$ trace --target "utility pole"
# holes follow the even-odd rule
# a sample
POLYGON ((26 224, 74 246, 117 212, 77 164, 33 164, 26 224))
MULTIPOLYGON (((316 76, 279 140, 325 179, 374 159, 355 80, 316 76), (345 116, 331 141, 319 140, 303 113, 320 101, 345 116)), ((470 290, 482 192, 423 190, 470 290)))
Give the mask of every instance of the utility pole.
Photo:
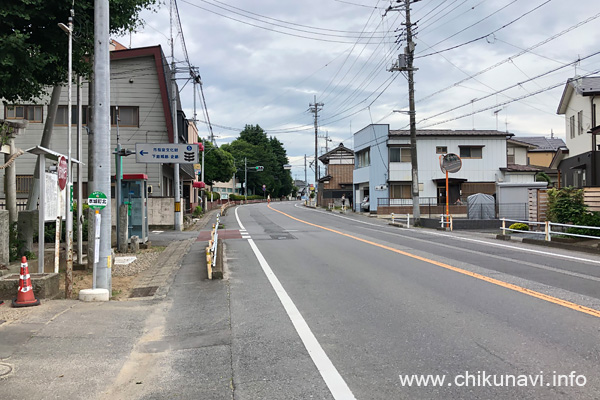
MULTIPOLYGON (((412 186, 413 218, 415 226, 420 226, 420 220, 419 188, 418 173, 417 147, 416 136, 416 118, 414 94, 414 73, 417 69, 413 67, 415 44, 413 41, 412 29, 412 25, 410 17, 410 0, 396 0, 397 3, 404 3, 405 14, 406 38, 407 45, 404 54, 399 55, 398 65, 391 68, 391 71, 406 71, 408 75, 409 103, 410 133, 411 154, 412 186)), ((394 7, 390 6, 386 11, 398 11, 403 5, 394 7)), ((413 3, 420 0, 412 0, 413 3)))
MULTIPOLYGON (((95 77, 93 104, 94 115, 93 138, 94 159, 93 168, 93 191, 100 191, 109 198, 111 191, 110 128, 111 124, 110 117, 110 76, 109 31, 109 0, 94 0, 94 35, 95 39, 94 54, 94 79, 95 77)), ((111 203, 109 200, 107 204, 99 213, 102 221, 100 230, 99 259, 96 270, 96 281, 94 286, 111 292, 111 203)))
MULTIPOLYGON (((171 85, 172 83, 171 93, 172 97, 171 102, 173 124, 173 143, 178 144, 177 108, 177 94, 176 73, 176 69, 174 55, 173 21, 173 16, 174 0, 171 0, 171 9, 170 7, 171 21, 170 25, 171 27, 171 85)), ((174 172, 174 231, 181 231, 181 224, 180 220, 181 212, 180 185, 179 166, 178 162, 173 164, 174 172)))
MULTIPOLYGON (((315 142, 315 154, 314 158, 315 166, 315 191, 318 186, 318 167, 317 169, 318 161, 318 112, 321 111, 324 105, 323 103, 317 103, 316 98, 316 94, 314 97, 314 103, 309 103, 309 111, 314 113, 315 142)), ((317 206, 317 197, 315 193, 315 203, 317 206)))
POLYGON ((247 179, 247 159, 245 156, 244 161, 244 173, 245 171, 244 178, 244 202, 246 205, 247 201, 247 192, 248 188, 247 179))

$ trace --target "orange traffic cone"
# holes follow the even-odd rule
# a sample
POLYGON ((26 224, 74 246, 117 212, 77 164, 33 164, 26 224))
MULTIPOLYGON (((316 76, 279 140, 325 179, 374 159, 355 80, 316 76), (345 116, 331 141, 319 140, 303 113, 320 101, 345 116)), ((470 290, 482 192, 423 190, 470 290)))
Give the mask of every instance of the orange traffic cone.
POLYGON ((40 304, 39 300, 35 298, 28 269, 27 259, 24 255, 22 258, 20 276, 17 298, 12 301, 12 307, 22 307, 35 306, 40 304))

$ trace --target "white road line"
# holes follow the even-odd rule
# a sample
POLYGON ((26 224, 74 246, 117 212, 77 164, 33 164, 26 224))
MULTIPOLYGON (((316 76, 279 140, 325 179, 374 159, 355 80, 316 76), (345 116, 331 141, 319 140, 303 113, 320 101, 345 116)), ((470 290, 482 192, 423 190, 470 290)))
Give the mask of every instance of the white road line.
MULTIPOLYGON (((271 284, 303 343, 315 365, 319 371, 335 400, 355 400, 355 397, 348 386, 324 351, 308 325, 272 270, 264 257, 252 239, 248 241, 267 278, 271 284)), ((238 215, 238 208, 236 208, 235 213, 237 221, 241 229, 244 229, 238 215)))
MULTIPOLYGON (((418 230, 419 233, 427 234, 436 236, 440 236, 452 239, 460 240, 477 243, 514 250, 561 258, 571 260, 591 263, 596 264, 600 264, 600 260, 596 260, 587 258, 571 256, 551 252, 518 247, 504 244, 481 240, 462 237, 424 230, 418 230)), ((354 219, 333 214, 332 213, 318 210, 314 210, 314 211, 326 214, 335 217, 350 220, 354 222, 372 226, 376 226, 380 228, 385 227, 385 225, 375 224, 354 219)), ((402 230, 414 230, 412 229, 399 228, 402 230)))

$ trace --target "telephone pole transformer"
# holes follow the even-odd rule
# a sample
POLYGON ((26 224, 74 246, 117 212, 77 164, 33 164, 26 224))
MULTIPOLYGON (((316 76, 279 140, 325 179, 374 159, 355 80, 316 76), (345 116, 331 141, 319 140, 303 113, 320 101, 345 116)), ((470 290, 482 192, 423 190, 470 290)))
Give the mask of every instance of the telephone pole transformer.
MULTIPOLYGON (((390 6, 386 11, 399 11, 403 6, 405 11, 406 41, 407 43, 404 54, 399 54, 398 64, 392 67, 389 71, 406 71, 408 75, 409 104, 410 132, 411 158, 413 215, 415 226, 420 226, 420 220, 419 188, 418 173, 417 149, 416 134, 416 118, 414 92, 414 73, 417 69, 413 67, 415 44, 413 40, 412 25, 410 15, 410 0, 396 0, 397 3, 405 3, 394 7, 390 6)), ((412 0, 413 3, 420 0, 412 0)))
POLYGON ((319 205, 317 203, 316 190, 318 186, 318 167, 317 169, 318 161, 318 114, 322 109, 324 105, 323 103, 317 103, 316 98, 316 94, 314 97, 314 103, 309 103, 309 111, 314 114, 315 141, 315 154, 314 158, 315 172, 315 205, 319 205))

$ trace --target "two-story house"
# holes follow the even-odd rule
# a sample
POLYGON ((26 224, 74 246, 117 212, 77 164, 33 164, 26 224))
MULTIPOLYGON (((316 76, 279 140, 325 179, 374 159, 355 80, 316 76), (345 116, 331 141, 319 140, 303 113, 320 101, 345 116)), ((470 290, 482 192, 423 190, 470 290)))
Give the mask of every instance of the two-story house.
MULTIPOLYGON (((154 46, 130 49, 118 46, 110 53, 111 141, 111 148, 115 150, 118 139, 123 148, 135 150, 135 143, 172 143, 174 139, 173 122, 171 107, 171 72, 161 46, 154 46)), ((0 104, 0 116, 6 119, 29 119, 29 125, 24 135, 19 135, 15 140, 16 147, 24 150, 39 145, 48 113, 49 96, 38 100, 21 104, 0 104)), ((124 174, 131 174, 148 177, 149 196, 157 198, 172 197, 174 192, 174 164, 155 164, 137 163, 135 156, 122 157, 122 170, 124 174)), ((63 154, 67 154, 67 89, 63 88, 49 148, 63 154)), ((88 198, 88 177, 91 170, 88 160, 88 83, 84 82, 81 89, 83 135, 81 161, 85 164, 82 172, 82 198, 88 198)), ((32 183, 36 157, 28 153, 18 158, 16 163, 17 175, 17 191, 20 198, 26 198, 32 183)), ((197 141, 197 131, 190 128, 178 100, 178 142, 185 143, 190 140, 197 141)), ((76 133, 77 120, 76 94, 77 88, 74 84, 73 91, 72 130, 73 134, 72 155, 76 156, 76 133)), ((191 183, 195 178, 193 166, 180 164, 180 181, 191 183)), ((194 203, 198 192, 186 184, 182 200, 187 204, 194 203)), ((112 156, 111 175, 115 174, 115 158, 112 156)), ((0 185, 0 196, 3 196, 3 185, 0 185)), ((77 182, 77 177, 74 173, 73 181, 77 182)))
MULTIPOLYGON (((440 167, 440 156, 453 152, 462 158, 462 168, 458 172, 449 175, 449 202, 452 203, 476 193, 495 194, 497 182, 515 182, 520 175, 526 175, 522 182, 533 181, 534 171, 511 168, 507 165, 507 141, 513 134, 492 130, 417 130, 417 141, 419 192, 421 204, 445 204, 446 190, 445 174, 440 167)), ((377 211, 378 204, 387 205, 412 205, 412 168, 410 146, 410 132, 406 130, 389 130, 389 125, 378 124, 368 126, 354 134, 355 154, 354 187, 354 198, 361 199, 369 195, 369 212, 377 211)))
POLYGON ((318 204, 326 206, 331 203, 337 205, 341 205, 341 200, 342 194, 347 199, 344 205, 348 206, 353 203, 353 192, 352 187, 353 183, 354 157, 354 151, 346 147, 341 142, 338 147, 320 156, 319 159, 325 166, 325 173, 323 177, 319 179, 318 200, 318 204))
POLYGON ((600 157, 598 153, 598 145, 596 136, 600 131, 597 125, 596 110, 600 95, 600 77, 576 77, 567 81, 557 111, 558 115, 565 115, 566 144, 568 151, 557 154, 561 159, 556 159, 554 163, 558 166, 561 178, 561 186, 587 187, 600 186, 600 157))

